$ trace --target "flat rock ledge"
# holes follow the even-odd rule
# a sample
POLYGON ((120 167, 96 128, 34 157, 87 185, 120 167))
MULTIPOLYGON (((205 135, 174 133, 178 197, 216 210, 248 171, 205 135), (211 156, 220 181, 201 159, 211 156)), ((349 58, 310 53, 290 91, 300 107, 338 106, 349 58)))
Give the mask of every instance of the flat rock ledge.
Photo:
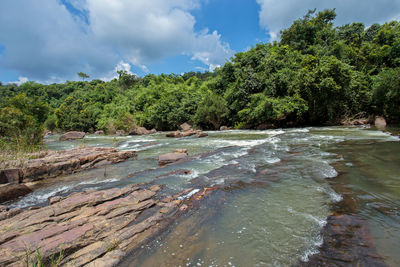
POLYGON ((49 151, 36 154, 35 158, 22 163, 18 162, 8 162, 5 164, 12 167, 0 169, 0 203, 15 199, 25 195, 32 191, 28 184, 32 182, 48 178, 52 178, 60 175, 72 173, 84 170, 122 162, 138 155, 132 151, 119 151, 113 148, 83 147, 85 148, 78 148, 62 151, 49 151))
POLYGON ((99 191, 90 190, 72 194, 66 197, 55 197, 50 200, 50 205, 41 208, 22 210, 0 211, 0 266, 28 266, 35 262, 36 252, 40 251, 43 263, 49 263, 52 257, 57 258, 62 253, 61 266, 115 266, 122 261, 127 252, 139 249, 169 225, 172 217, 181 214, 187 210, 187 205, 182 201, 193 188, 171 196, 161 196, 161 186, 156 185, 146 188, 140 188, 134 185, 130 185, 122 188, 115 188, 99 191))
POLYGON ((45 153, 41 153, 37 158, 28 160, 19 165, 17 162, 10 162, 6 165, 15 166, 15 167, 0 170, 0 183, 13 183, 37 181, 45 178, 54 177, 67 173, 71 173, 76 171, 122 162, 130 158, 138 156, 132 151, 119 151, 114 148, 90 147, 84 147, 61 151, 49 151, 45 153))

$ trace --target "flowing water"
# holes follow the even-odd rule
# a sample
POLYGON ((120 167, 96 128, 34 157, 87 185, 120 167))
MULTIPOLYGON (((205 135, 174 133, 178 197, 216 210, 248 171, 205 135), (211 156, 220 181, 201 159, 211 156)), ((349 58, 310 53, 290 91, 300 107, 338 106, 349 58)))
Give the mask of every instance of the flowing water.
POLYGON ((400 266, 400 256, 398 252, 400 236, 400 139, 380 130, 354 127, 312 127, 297 129, 283 129, 260 131, 237 131, 209 132, 209 137, 172 139, 160 133, 148 136, 111 137, 103 136, 87 136, 84 140, 57 142, 58 135, 47 140, 48 149, 66 149, 83 145, 94 146, 114 146, 121 150, 137 150, 138 158, 127 162, 44 181, 39 189, 11 204, 14 208, 45 204, 50 196, 67 194, 89 188, 107 188, 141 182, 163 184, 168 193, 180 191, 187 188, 200 188, 207 186, 219 185, 224 188, 206 200, 199 209, 176 222, 169 232, 165 233, 145 247, 139 255, 134 254, 125 261, 124 266, 289 266, 308 259, 312 255, 316 253, 323 242, 321 231, 335 204, 343 200, 341 188, 345 187, 359 203, 355 211, 368 223, 376 248, 389 266, 400 266), (164 168, 158 168, 157 156, 180 148, 187 148, 190 156, 188 161, 171 165, 164 168), (188 169, 190 174, 175 171, 188 169))

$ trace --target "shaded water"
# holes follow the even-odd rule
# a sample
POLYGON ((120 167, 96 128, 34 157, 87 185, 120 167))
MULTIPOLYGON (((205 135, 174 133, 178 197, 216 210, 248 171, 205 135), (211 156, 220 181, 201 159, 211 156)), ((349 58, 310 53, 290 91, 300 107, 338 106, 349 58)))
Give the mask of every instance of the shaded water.
POLYGON ((206 201, 199 210, 180 220, 173 228, 143 250, 139 258, 135 254, 124 262, 124 266, 285 266, 296 264, 300 260, 307 261, 308 257, 316 252, 323 241, 320 233, 334 204, 342 200, 340 186, 346 186, 360 203, 357 211, 368 221, 377 249, 391 266, 399 266, 400 256, 396 251, 400 237, 400 220, 398 207, 400 202, 400 145, 399 138, 375 129, 332 127, 257 131, 239 131, 209 132, 209 137, 199 139, 195 138, 170 139, 161 134, 147 136, 115 137, 89 136, 80 141, 56 142, 57 136, 51 137, 47 142, 48 149, 65 149, 82 145, 101 146, 114 146, 122 150, 138 150, 138 159, 100 169, 92 170, 45 181, 40 189, 12 204, 14 206, 23 207, 45 203, 49 196, 83 190, 87 188, 105 188, 143 182, 166 184, 166 191, 174 192, 191 187, 197 188, 218 184, 226 188, 206 201), (161 168, 157 167, 157 156, 178 148, 187 148, 191 157, 189 161, 161 168), (191 174, 168 174, 179 169, 191 170, 191 174))

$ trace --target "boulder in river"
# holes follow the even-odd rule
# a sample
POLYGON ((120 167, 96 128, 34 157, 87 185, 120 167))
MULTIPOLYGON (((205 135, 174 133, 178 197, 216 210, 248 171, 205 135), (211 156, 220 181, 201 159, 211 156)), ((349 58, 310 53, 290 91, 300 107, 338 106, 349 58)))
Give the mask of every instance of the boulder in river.
POLYGON ((385 118, 378 116, 375 119, 375 123, 374 123, 377 128, 385 128, 387 124, 385 118))
POLYGON ((202 131, 199 131, 196 135, 197 138, 207 137, 208 135, 208 134, 202 131))
POLYGON ((70 132, 64 133, 64 134, 60 136, 59 140, 62 141, 70 140, 83 139, 85 136, 86 135, 85 132, 71 131, 70 132))
POLYGON ((197 132, 193 130, 188 130, 190 131, 183 132, 182 137, 186 137, 194 135, 196 135, 197 132))
POLYGON ((180 129, 185 132, 190 131, 192 131, 193 130, 191 125, 185 122, 186 123, 184 123, 180 125, 180 129))
POLYGON ((168 133, 167 132, 166 137, 178 138, 182 137, 182 135, 180 131, 178 129, 177 131, 168 133))
POLYGON ((99 130, 94 133, 96 135, 104 135, 105 134, 103 130, 99 130))
POLYGON ((128 134, 130 135, 147 135, 152 134, 158 132, 154 129, 150 130, 148 130, 144 127, 137 127, 128 134))
POLYGON ((187 153, 166 153, 168 154, 163 154, 159 156, 158 161, 159 166, 162 166, 186 159, 187 159, 188 155, 187 153))

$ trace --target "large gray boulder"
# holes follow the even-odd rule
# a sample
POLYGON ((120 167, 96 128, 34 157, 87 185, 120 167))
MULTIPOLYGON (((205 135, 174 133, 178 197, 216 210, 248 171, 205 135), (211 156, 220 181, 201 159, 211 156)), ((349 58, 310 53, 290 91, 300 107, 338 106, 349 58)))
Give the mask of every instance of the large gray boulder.
POLYGON ((70 140, 83 139, 85 136, 85 132, 72 131, 70 132, 64 133, 64 134, 60 136, 59 140, 62 141, 70 140))

